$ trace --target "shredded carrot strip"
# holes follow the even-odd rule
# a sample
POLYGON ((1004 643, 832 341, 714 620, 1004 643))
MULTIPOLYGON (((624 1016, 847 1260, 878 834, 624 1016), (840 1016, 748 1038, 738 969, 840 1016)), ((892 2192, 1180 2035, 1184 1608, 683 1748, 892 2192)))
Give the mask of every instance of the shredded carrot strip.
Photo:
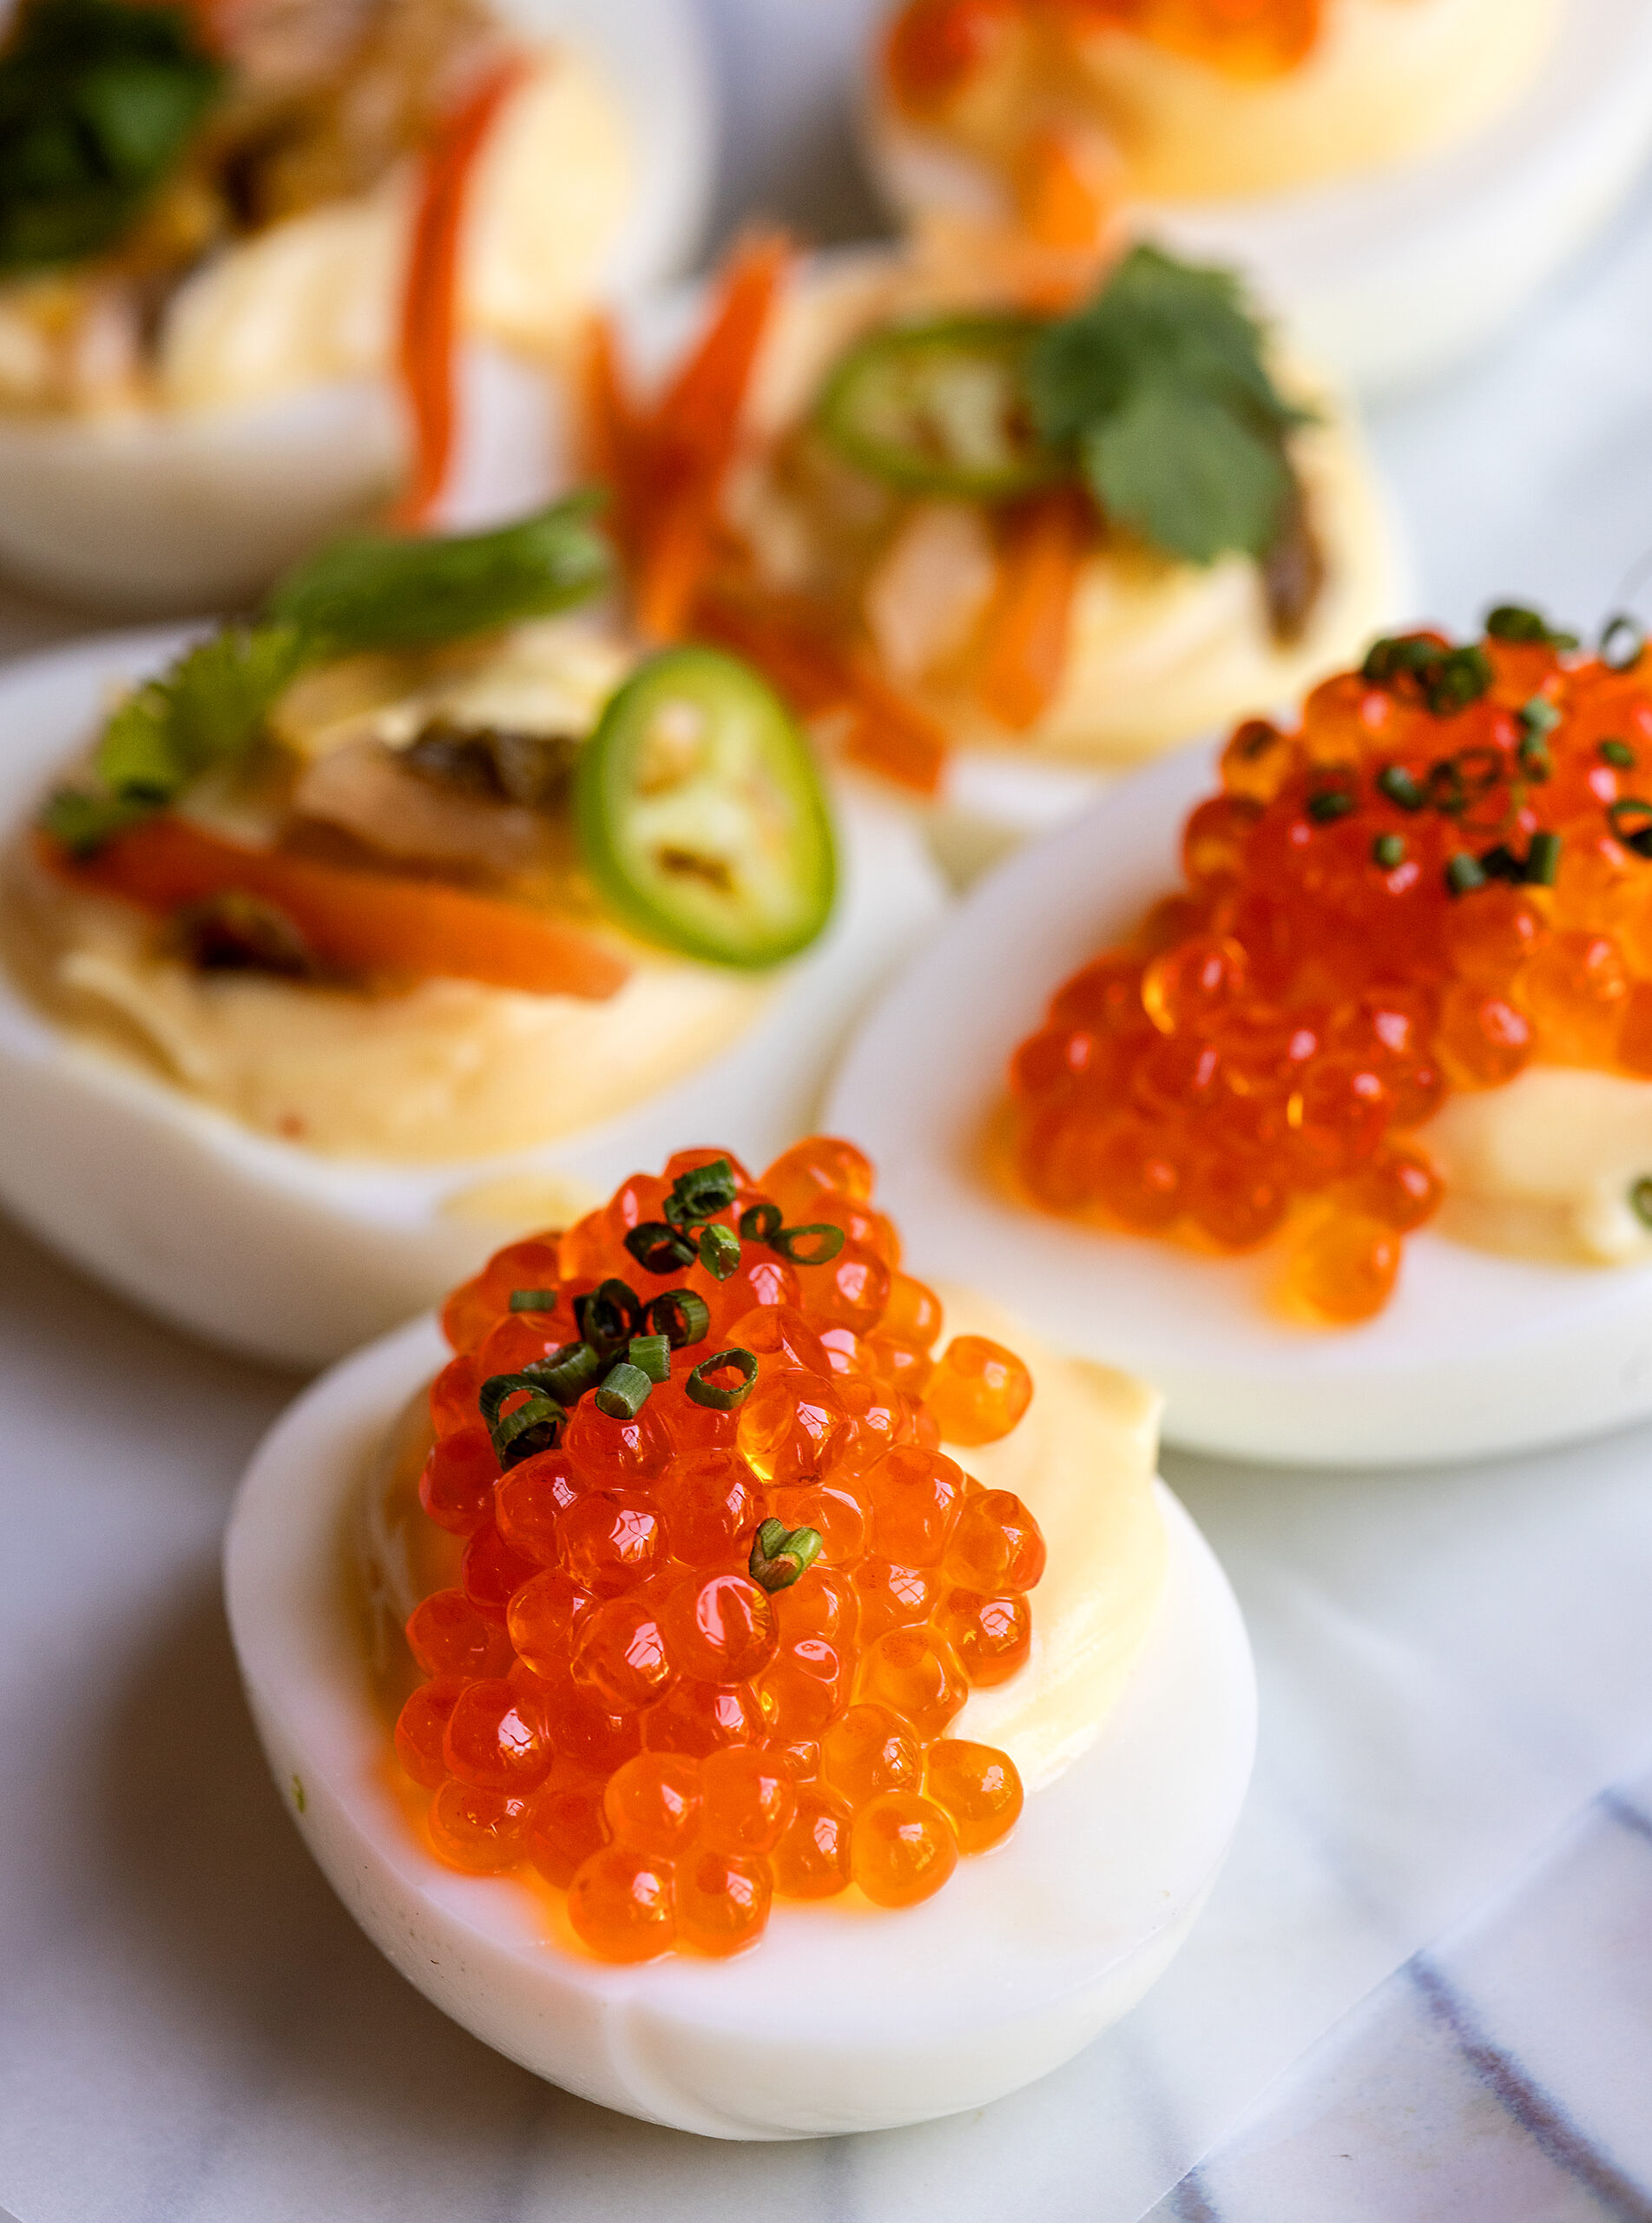
POLYGON ((1005 726, 1020 732, 1032 726, 1054 700, 1065 671, 1072 604, 1080 571, 1094 535, 1093 519, 1084 498, 1072 488, 1060 488, 1031 498, 1010 521, 1003 553, 999 589, 986 619, 984 658, 977 691, 984 708, 1005 726))
POLYGON ((1096 246, 1116 195, 1109 191, 1105 155, 1075 130, 1053 129, 1035 134, 1024 149, 1018 196, 1022 222, 1028 238, 1037 247, 1082 250, 1096 246))
POLYGON ((502 106, 528 71, 527 58, 513 56, 490 72, 453 113, 426 152, 402 302, 398 350, 399 373, 415 430, 415 458, 410 482, 394 513, 397 523, 412 529, 426 524, 443 491, 451 459, 457 418, 457 360, 461 242, 468 189, 477 158, 502 106))
POLYGON ((259 898, 284 912, 321 964, 348 973, 457 978, 540 994, 563 993, 589 1000, 606 1000, 622 985, 630 969, 622 958, 572 926, 523 907, 445 887, 339 867, 278 850, 259 850, 224 840, 174 815, 159 815, 114 837, 90 859, 75 860, 47 834, 36 834, 36 853, 47 869, 69 884, 115 896, 161 916, 231 893, 259 898))
POLYGON ((833 637, 823 614, 802 598, 721 587, 704 595, 696 608, 696 631, 742 656, 763 670, 802 718, 839 718, 845 726, 839 742, 845 755, 925 795, 935 792, 944 764, 948 743, 940 724, 893 689, 865 658, 833 637))

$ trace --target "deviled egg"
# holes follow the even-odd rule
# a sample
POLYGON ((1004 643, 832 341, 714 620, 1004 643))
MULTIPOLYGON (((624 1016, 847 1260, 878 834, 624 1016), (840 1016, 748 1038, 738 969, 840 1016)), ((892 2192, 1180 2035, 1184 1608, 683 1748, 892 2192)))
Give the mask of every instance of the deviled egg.
POLYGON ((103 606, 160 612, 232 606, 252 597, 310 546, 400 494, 409 514, 428 514, 446 493, 473 522, 501 512, 506 482, 497 458, 463 439, 470 388, 512 430, 508 501, 518 514, 567 482, 555 420, 571 345, 596 294, 662 272, 691 244, 709 187, 709 107, 698 44, 675 0, 646 0, 619 13, 578 0, 240 0, 199 12, 128 0, 22 0, 0 55, 0 563, 37 589, 103 606))
POLYGON ((1069 260, 1103 245, 1115 223, 1239 263, 1299 324, 1307 345, 1366 392, 1426 377, 1491 337, 1616 208, 1638 173, 1652 136, 1652 31, 1635 0, 1280 0, 1238 10, 1223 4, 1070 4, 1068 0, 905 0, 892 11, 871 65, 866 138, 875 169, 900 211, 958 228, 986 247, 1012 231, 1069 260))
POLYGON ((423 1306, 517 1227, 569 1218, 654 1145, 661 1120, 715 1113, 760 1153, 806 1125, 837 1037, 859 1001, 938 917, 943 893, 918 835, 881 797, 846 789, 829 805, 806 742, 762 679, 732 656, 693 648, 638 658, 602 617, 555 614, 602 585, 607 553, 575 501, 494 534, 423 541, 363 538, 324 552, 280 585, 260 617, 167 658, 159 643, 116 640, 23 665, 3 682, 10 831, 4 866, 0 1091, 8 1136, 0 1192, 24 1221, 128 1294, 206 1336, 293 1362, 322 1362, 423 1306), (150 677, 97 719, 110 680, 140 681, 150 677))
POLYGON ((651 411, 621 391, 599 406, 598 452, 618 495, 619 534, 643 630, 721 639, 756 660, 846 755, 935 801, 938 841, 961 873, 1030 827, 1070 812, 1104 772, 1284 699, 1347 659, 1393 611, 1401 590, 1393 532, 1357 427, 1314 374, 1279 360, 1231 277, 1140 247, 1125 255, 1089 300, 1063 314, 1030 302, 1011 280, 918 252, 866 254, 792 271, 771 246, 737 255, 699 340, 651 411))
POLYGON ((1647 1318, 1652 1264, 1652 698, 1639 627, 1618 619, 1590 656, 1529 610, 1504 606, 1470 645, 1428 632, 1377 643, 1361 667, 1315 689, 1294 728, 1247 722, 1214 764, 1204 751, 1155 768, 984 887, 859 1033, 828 1105, 879 1151, 894 1208, 939 1272, 973 1263, 1037 1329, 1082 1321, 1080 1347, 1110 1354, 1166 1389, 1172 1438, 1241 1456, 1367 1465, 1519 1449, 1613 1428, 1652 1411, 1647 1318))
POLYGON ((961 1290, 942 1298, 905 1272, 859 1151, 819 1138, 791 1148, 754 1184, 728 1153, 683 1151, 562 1237, 514 1245, 447 1304, 448 1342, 422 1322, 355 1357, 309 1392, 264 1446, 241 1488, 226 1546, 228 1614, 270 1767, 313 1853, 371 1937, 443 2009, 534 2072, 628 2114, 713 2136, 773 2140, 889 2127, 984 2104, 1060 2064, 1141 1996, 1184 1939, 1227 1851, 1252 1763, 1255 1692, 1242 1623, 1208 1548, 1154 1474, 1156 1399, 1129 1377, 1032 1345, 994 1303, 961 1290), (339 1583, 339 1534, 352 1539, 352 1584, 339 1583))

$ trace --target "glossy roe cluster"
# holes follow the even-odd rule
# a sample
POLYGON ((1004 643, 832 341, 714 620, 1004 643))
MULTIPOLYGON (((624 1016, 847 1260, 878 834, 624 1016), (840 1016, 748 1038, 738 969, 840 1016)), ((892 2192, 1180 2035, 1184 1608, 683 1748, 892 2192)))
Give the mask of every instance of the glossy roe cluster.
POLYGON ((596 1956, 635 1962, 675 1949, 726 1956, 760 1936, 773 1897, 826 1898, 855 1883, 878 1905, 908 1906, 942 1887, 959 1856, 997 1844, 1016 1822, 1023 1794, 1008 1755, 946 1734, 972 1685, 999 1683, 1024 1665, 1044 1547, 1033 1518, 1011 1493, 984 1489, 938 1448, 992 1441, 1017 1423, 1032 1394, 1021 1362, 985 1338, 958 1336, 935 1359, 942 1307, 931 1290, 901 1271, 895 1230, 872 1204, 872 1169, 852 1145, 818 1138, 787 1151, 754 1185, 736 1161, 708 1150, 680 1153, 660 1177, 639 1174, 569 1232, 511 1244, 448 1302, 443 1322, 457 1355, 431 1387, 435 1442, 420 1484, 425 1512, 464 1542, 457 1584, 425 1597, 407 1622, 408 1644, 426 1677, 401 1712, 395 1744, 407 1774, 430 1791, 430 1841, 447 1862, 481 1873, 530 1865, 566 1896, 572 1929, 596 1956), (563 1416, 521 1427, 540 1382, 563 1416))
POLYGON ((1451 1092, 1505 1085, 1534 1059, 1652 1079, 1652 691, 1637 633, 1619 620, 1601 657, 1579 657, 1531 611, 1502 610, 1480 645, 1454 650, 1438 634, 1377 643, 1363 668, 1315 689, 1294 732, 1253 721, 1236 730, 1221 760, 1222 792, 1195 808, 1183 830, 1185 889, 1155 906, 1130 941, 1104 952, 1066 982, 1011 1063, 1019 1177, 1034 1198, 1052 1210, 1239 1252, 1286 1233, 1285 1302, 1300 1316, 1344 1323, 1376 1314, 1392 1295, 1405 1234, 1429 1218, 1441 1199, 1439 1179, 1411 1137, 1451 1092))

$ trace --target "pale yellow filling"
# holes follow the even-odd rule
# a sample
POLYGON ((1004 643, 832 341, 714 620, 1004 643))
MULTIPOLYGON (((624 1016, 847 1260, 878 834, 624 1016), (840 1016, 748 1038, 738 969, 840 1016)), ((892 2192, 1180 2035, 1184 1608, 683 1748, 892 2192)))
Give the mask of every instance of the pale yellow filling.
MULTIPOLYGON (((945 1335, 984 1334, 1016 1350, 1030 1369, 1036 1386, 1032 1406, 1017 1428, 998 1444, 950 1452, 984 1485, 1015 1491, 1037 1519, 1050 1552, 1046 1573, 1032 1593, 1033 1652, 1027 1665, 1004 1685, 973 1692, 948 1732, 1007 1749, 1030 1790, 1049 1783, 1092 1745, 1121 1694, 1157 1613, 1166 1576, 1166 1538, 1153 1493, 1161 1398, 1137 1379, 1087 1362, 1059 1356, 1028 1336, 1018 1322, 967 1290, 945 1287, 945 1335)), ((427 1406, 422 1394, 402 1417, 363 1483, 353 1527, 359 1593, 367 1601, 374 1666, 389 1705, 398 1704, 407 1685, 406 1655, 398 1633, 414 1604, 431 1588, 456 1580, 457 1547, 419 1513, 416 1486, 430 1439, 427 1406)))
POLYGON ((1502 1088, 1454 1094, 1419 1136, 1446 1183, 1446 1201, 1438 1224, 1443 1233, 1516 1256, 1574 1263, 1617 1264, 1652 1257, 1652 1230, 1635 1210, 1630 1195, 1638 1182, 1652 1176, 1652 1084, 1598 1070, 1534 1065, 1502 1088))

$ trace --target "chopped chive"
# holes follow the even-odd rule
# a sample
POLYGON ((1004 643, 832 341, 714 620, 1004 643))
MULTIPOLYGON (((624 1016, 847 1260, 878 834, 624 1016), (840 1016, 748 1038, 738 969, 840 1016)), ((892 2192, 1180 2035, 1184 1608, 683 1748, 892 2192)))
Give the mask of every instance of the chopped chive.
POLYGON ((1579 645, 1576 634, 1551 628, 1539 612, 1524 606, 1505 604, 1489 611, 1484 629, 1488 637, 1508 643, 1545 646, 1562 650, 1574 650, 1579 645))
POLYGON ((1563 846, 1563 837, 1556 832, 1545 831, 1534 834, 1528 848, 1524 875, 1528 884, 1551 887, 1556 884, 1563 846))
POLYGON ((1355 795, 1346 790, 1335 789, 1319 792, 1308 797, 1306 806, 1308 816, 1316 823, 1331 823, 1353 813, 1357 807, 1355 795))
POLYGON ((1638 620, 1626 613, 1618 613, 1608 621, 1602 633, 1598 652, 1601 663, 1614 673, 1628 673, 1638 665, 1645 648, 1645 631, 1638 620))
POLYGON ((734 1409, 746 1400, 755 1382, 759 1369, 757 1358, 751 1351, 733 1346, 713 1355, 695 1366, 685 1378, 685 1390, 690 1400, 711 1409, 726 1411, 734 1409), (713 1375, 732 1369, 739 1372, 742 1379, 732 1387, 718 1386, 710 1378, 713 1375))
POLYGON ((1486 886, 1487 876, 1478 860, 1469 852, 1457 852, 1449 861, 1445 867, 1445 879, 1449 893, 1454 896, 1460 896, 1486 886))
POLYGON ((771 1517, 760 1525, 754 1538, 749 1561, 749 1570, 752 1579, 770 1593, 794 1585, 821 1552, 824 1540, 818 1531, 804 1527, 788 1532, 781 1520, 771 1517))
POLYGON ((1389 684, 1398 678, 1422 674, 1440 663, 1447 653, 1443 644, 1427 636, 1385 637, 1372 643, 1362 664, 1361 676, 1368 682, 1380 685, 1389 684))
POLYGON ((1541 695, 1530 697, 1516 715, 1524 740, 1542 742, 1562 722, 1558 708, 1541 695))
POLYGON ((696 1254, 693 1242, 663 1221, 646 1222, 629 1230, 624 1238, 625 1248, 646 1271, 661 1276, 682 1270, 694 1263, 696 1254))
POLYGON ((1507 844, 1500 843, 1481 854, 1478 861, 1482 870, 1487 878, 1518 884, 1525 879, 1525 867, 1523 861, 1507 844))
POLYGON ((714 1223, 703 1228, 699 1239, 698 1257, 706 1271, 720 1281, 727 1280, 738 1270, 742 1250, 738 1236, 724 1224, 714 1223))
POLYGON ((656 1332, 632 1336, 628 1349, 628 1356, 632 1366, 641 1369, 653 1383, 659 1384, 669 1380, 671 1342, 667 1334, 656 1332))
POLYGON ((709 1309, 699 1293, 685 1289, 668 1292, 650 1302, 642 1313, 643 1328, 648 1334, 663 1336, 673 1349, 693 1344, 705 1338, 710 1322, 709 1309))
POLYGON ((739 1223, 739 1234, 745 1239, 769 1244, 783 1225, 783 1215, 780 1207, 773 1203, 763 1202, 750 1207, 741 1214, 739 1223))
POLYGON ((502 1468, 507 1468, 539 1451, 554 1447, 566 1415, 563 1407, 550 1395, 540 1380, 524 1371, 490 1377, 478 1390, 478 1407, 502 1468), (528 1393, 523 1403, 508 1415, 501 1415, 505 1400, 521 1390, 528 1393))
POLYGON ((1379 835, 1372 845, 1373 861, 1384 871, 1392 871, 1405 861, 1406 848, 1405 838, 1394 832, 1379 835))
POLYGON ((1548 779, 1552 774, 1552 758, 1547 747, 1540 737, 1528 736, 1520 741, 1518 754, 1522 770, 1530 779, 1540 782, 1548 779))
POLYGON ((1652 1177, 1642 1177, 1632 1184, 1629 1192, 1629 1201, 1632 1210, 1643 1224, 1652 1228, 1652 1177))
POLYGON ((674 1184, 671 1203, 666 1208, 667 1218, 675 1226, 700 1224, 734 1204, 738 1188, 730 1162, 725 1156, 680 1175, 674 1184))
POLYGON ((624 1420, 635 1419, 647 1401, 654 1385, 649 1375, 629 1361, 622 1361, 611 1369, 595 1394, 594 1403, 607 1416, 624 1420))
POLYGON ((791 1263, 809 1267, 823 1264, 836 1257, 843 1248, 846 1237, 843 1230, 833 1224, 811 1224, 782 1229, 771 1239, 771 1247, 791 1263))
POLYGON ((1435 716, 1445 717, 1458 714, 1483 698, 1495 681, 1495 672, 1489 658, 1478 646, 1464 646, 1448 652, 1436 663, 1426 668, 1421 675, 1427 707, 1435 716))
POLYGON ((564 1406, 574 1403, 600 1379, 603 1361, 590 1343, 582 1341, 563 1345, 545 1361, 536 1362, 523 1371, 538 1381, 564 1406))
POLYGON ((1617 738, 1606 738, 1598 743, 1598 755, 1603 762, 1616 768, 1626 769, 1634 768, 1637 761, 1634 751, 1627 743, 1617 738))
POLYGON ((1383 768, 1377 776, 1376 785, 1386 798, 1404 809, 1413 812, 1422 809, 1427 799, 1424 788, 1400 765, 1392 764, 1383 768))
POLYGON ((509 1300, 509 1309, 512 1312, 547 1312, 555 1309, 558 1298, 558 1290, 540 1289, 519 1289, 512 1291, 509 1300))
POLYGON ((1639 849, 1652 829, 1652 801, 1633 797, 1622 797, 1607 807, 1606 816, 1616 838, 1629 847, 1639 849))
POLYGON ((575 1300, 575 1318, 582 1339, 602 1351, 623 1343, 641 1327, 642 1303, 629 1284, 614 1277, 601 1283, 596 1289, 575 1300))

